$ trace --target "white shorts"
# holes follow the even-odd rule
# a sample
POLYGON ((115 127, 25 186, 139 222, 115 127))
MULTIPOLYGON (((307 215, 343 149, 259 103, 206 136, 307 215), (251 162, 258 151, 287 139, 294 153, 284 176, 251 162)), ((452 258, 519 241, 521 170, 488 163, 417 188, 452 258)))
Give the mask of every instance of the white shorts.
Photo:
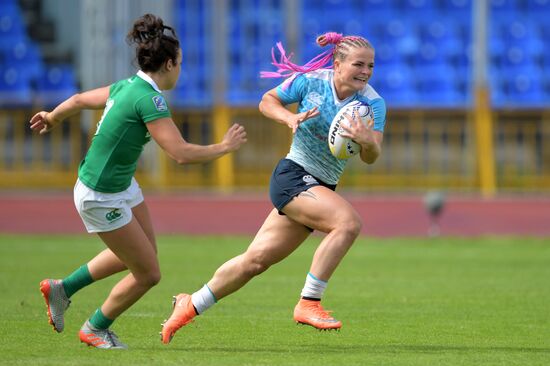
POLYGON ((105 193, 96 191, 88 187, 78 179, 74 188, 74 202, 77 210, 81 217, 86 228, 89 233, 102 232, 106 232, 114 230, 124 226, 130 222, 132 218, 132 208, 144 201, 142 192, 135 178, 132 178, 131 185, 124 191, 116 193, 105 193))

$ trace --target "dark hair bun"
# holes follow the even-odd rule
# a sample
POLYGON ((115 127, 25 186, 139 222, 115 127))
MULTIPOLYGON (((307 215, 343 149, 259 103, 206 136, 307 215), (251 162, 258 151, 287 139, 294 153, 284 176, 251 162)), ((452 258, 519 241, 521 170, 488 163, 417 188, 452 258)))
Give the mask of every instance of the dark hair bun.
POLYGON ((171 27, 165 26, 162 19, 152 14, 145 14, 134 22, 132 30, 128 33, 127 37, 128 43, 136 43, 136 58, 142 71, 157 71, 170 58, 173 62, 177 62, 179 43, 174 31, 171 27), (165 30, 169 30, 170 34, 165 34, 165 30))

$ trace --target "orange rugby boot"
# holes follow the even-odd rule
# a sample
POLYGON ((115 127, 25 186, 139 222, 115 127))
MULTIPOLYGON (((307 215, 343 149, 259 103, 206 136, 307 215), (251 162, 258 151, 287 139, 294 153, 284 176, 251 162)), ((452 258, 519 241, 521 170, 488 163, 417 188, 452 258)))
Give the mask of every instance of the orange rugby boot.
POLYGON ((168 344, 172 339, 177 331, 178 330, 185 325, 193 321, 193 318, 197 315, 191 300, 191 295, 183 293, 173 297, 173 311, 170 317, 162 325, 161 340, 164 344, 168 344))
POLYGON ((341 328, 342 324, 339 320, 334 319, 329 313, 330 312, 323 309, 319 301, 300 299, 294 310, 294 319, 297 323, 302 324, 309 325, 320 330, 330 330, 335 329, 337 330, 341 328))

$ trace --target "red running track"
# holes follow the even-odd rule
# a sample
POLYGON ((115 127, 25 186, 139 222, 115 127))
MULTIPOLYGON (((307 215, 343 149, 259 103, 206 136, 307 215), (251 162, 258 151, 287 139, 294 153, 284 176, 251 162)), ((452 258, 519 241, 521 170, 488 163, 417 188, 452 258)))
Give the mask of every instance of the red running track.
MULTIPOLYGON (((267 195, 239 195, 227 196, 200 194, 158 195, 145 194, 157 234, 235 234, 254 235, 271 208, 267 195)), ((511 235, 550 236, 550 197, 537 197, 523 198, 511 197, 486 200, 478 198, 448 197, 439 221, 441 235, 450 236, 511 235)), ((84 233, 85 229, 76 211, 70 194, 17 194, 1 193, 0 198, 0 233, 41 233, 45 234, 62 233, 84 233)), ((362 234, 377 237, 408 236, 427 236, 430 221, 420 196, 350 196, 349 199, 363 218, 364 225, 362 234)))

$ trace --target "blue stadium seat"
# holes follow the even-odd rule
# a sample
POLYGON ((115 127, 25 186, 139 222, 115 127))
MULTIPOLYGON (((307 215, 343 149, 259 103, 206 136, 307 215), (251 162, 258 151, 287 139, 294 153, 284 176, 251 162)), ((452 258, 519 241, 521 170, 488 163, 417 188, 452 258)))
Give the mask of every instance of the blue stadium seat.
POLYGON ((398 9, 400 14, 406 14, 410 16, 418 17, 422 17, 424 19, 433 19, 438 9, 435 5, 433 0, 400 0, 397 4, 398 9))
POLYGON ((543 47, 540 57, 540 63, 543 65, 550 65, 550 47, 543 47))
POLYGON ((387 22, 394 18, 398 16, 399 10, 396 4, 398 2, 395 0, 362 0, 359 7, 356 13, 356 18, 360 20, 363 19, 369 19, 365 22, 367 26, 370 22, 378 20, 382 20, 387 22))
POLYGON ((0 54, 2 54, 3 61, 8 65, 24 67, 27 75, 31 79, 37 79, 42 74, 43 70, 42 56, 39 47, 34 43, 30 41, 19 41, 14 43, 4 50, 0 49, 0 54))
POLYGON ((489 0, 490 8, 490 12, 496 17, 501 18, 512 19, 520 14, 525 10, 523 6, 523 0, 489 0))
POLYGON ((470 44, 466 44, 461 47, 461 51, 457 54, 453 55, 449 55, 448 59, 450 65, 458 69, 472 66, 472 58, 473 56, 470 50, 471 48, 470 44))
POLYGON ((41 78, 38 79, 37 84, 35 100, 36 103, 47 106, 54 106, 76 93, 78 89, 77 90, 76 80, 73 67, 70 65, 60 64, 58 65, 47 65, 41 78))
POLYGON ((463 53, 468 52, 467 46, 470 41, 462 32, 462 27, 459 23, 452 20, 445 19, 444 21, 438 19, 419 24, 419 31, 422 42, 432 43, 442 55, 450 60, 462 56, 463 53))
POLYGON ((526 0, 526 6, 528 11, 531 12, 544 12, 548 13, 550 10, 550 1, 548 0, 526 0))
POLYGON ((416 73, 415 77, 419 94, 420 102, 423 106, 446 107, 464 107, 466 102, 466 95, 460 90, 458 77, 462 77, 457 75, 454 69, 444 62, 443 64, 421 65, 415 68, 416 73))
POLYGON ((491 103, 492 107, 499 108, 507 104, 507 96, 503 79, 503 75, 498 68, 497 65, 493 64, 494 65, 490 65, 488 72, 488 84, 490 95, 491 103))
POLYGON ((544 23, 548 23, 548 18, 550 15, 550 0, 526 0, 526 12, 527 18, 538 22, 542 24, 544 23))
POLYGON ((396 11, 397 7, 397 0, 363 0, 359 2, 362 3, 365 10, 369 12, 386 13, 391 13, 396 11))
POLYGON ((442 48, 441 44, 434 42, 423 42, 420 46, 418 55, 417 56, 417 60, 420 64, 425 65, 435 65, 448 64, 447 56, 442 48))
POLYGON ((15 43, 26 39, 26 33, 20 11, 17 5, 8 1, 7 3, 0 3, 0 48, 7 48, 15 43))
POLYGON ((445 0, 440 2, 440 8, 443 13, 449 16, 453 16, 454 19, 460 21, 458 22, 468 21, 470 20, 472 7, 472 0, 445 0))
POLYGON ((541 74, 540 74, 542 90, 543 97, 547 104, 549 103, 550 99, 550 72, 547 68, 543 68, 541 74))
POLYGON ((520 46, 512 46, 505 49, 505 53, 503 56, 501 66, 504 67, 512 67, 516 68, 516 67, 531 63, 532 60, 526 50, 520 46))
POLYGON ((494 107, 536 107, 543 106, 545 95, 545 79, 542 69, 538 65, 531 63, 528 63, 515 66, 508 66, 500 69, 493 66, 489 69, 490 83, 493 92, 492 101, 494 107))
POLYGON ((376 51, 375 54, 375 71, 380 67, 385 67, 389 65, 393 65, 397 64, 398 66, 404 63, 404 60, 400 53, 397 50, 397 49, 390 44, 385 42, 380 42, 379 46, 374 45, 376 51))
POLYGON ((170 101, 170 105, 176 107, 210 107, 212 104, 213 96, 205 91, 198 90, 194 88, 178 88, 171 91, 170 101))
POLYGON ((30 106, 32 102, 31 85, 24 68, 15 66, 3 65, 0 64, 0 106, 3 108, 11 108, 25 106, 30 106))
POLYGON ((387 23, 384 29, 384 42, 387 42, 391 45, 396 48, 397 52, 403 57, 408 58, 410 57, 415 58, 419 51, 421 42, 414 26, 410 19, 394 19, 387 23))
POLYGON ((404 64, 400 65, 393 65, 386 69, 378 70, 369 83, 374 87, 385 100, 388 108, 401 107, 416 107, 418 99, 416 93, 413 83, 414 76, 409 67, 404 64))
POLYGON ((525 72, 513 75, 507 83, 507 102, 512 105, 522 107, 539 107, 543 106, 545 102, 549 102, 545 98, 543 87, 543 83, 541 79, 529 72, 525 72))
POLYGON ((534 22, 527 18, 519 18, 518 18, 510 22, 503 22, 500 26, 500 36, 503 42, 510 46, 523 49, 529 56, 538 57, 541 53, 544 47, 544 43, 541 34, 540 28, 536 22, 534 22))
POLYGON ((472 92, 473 84, 472 86, 473 74, 473 70, 472 65, 468 64, 466 65, 452 66, 454 73, 454 82, 456 86, 456 91, 461 94, 463 100, 469 105, 472 101, 472 92))

